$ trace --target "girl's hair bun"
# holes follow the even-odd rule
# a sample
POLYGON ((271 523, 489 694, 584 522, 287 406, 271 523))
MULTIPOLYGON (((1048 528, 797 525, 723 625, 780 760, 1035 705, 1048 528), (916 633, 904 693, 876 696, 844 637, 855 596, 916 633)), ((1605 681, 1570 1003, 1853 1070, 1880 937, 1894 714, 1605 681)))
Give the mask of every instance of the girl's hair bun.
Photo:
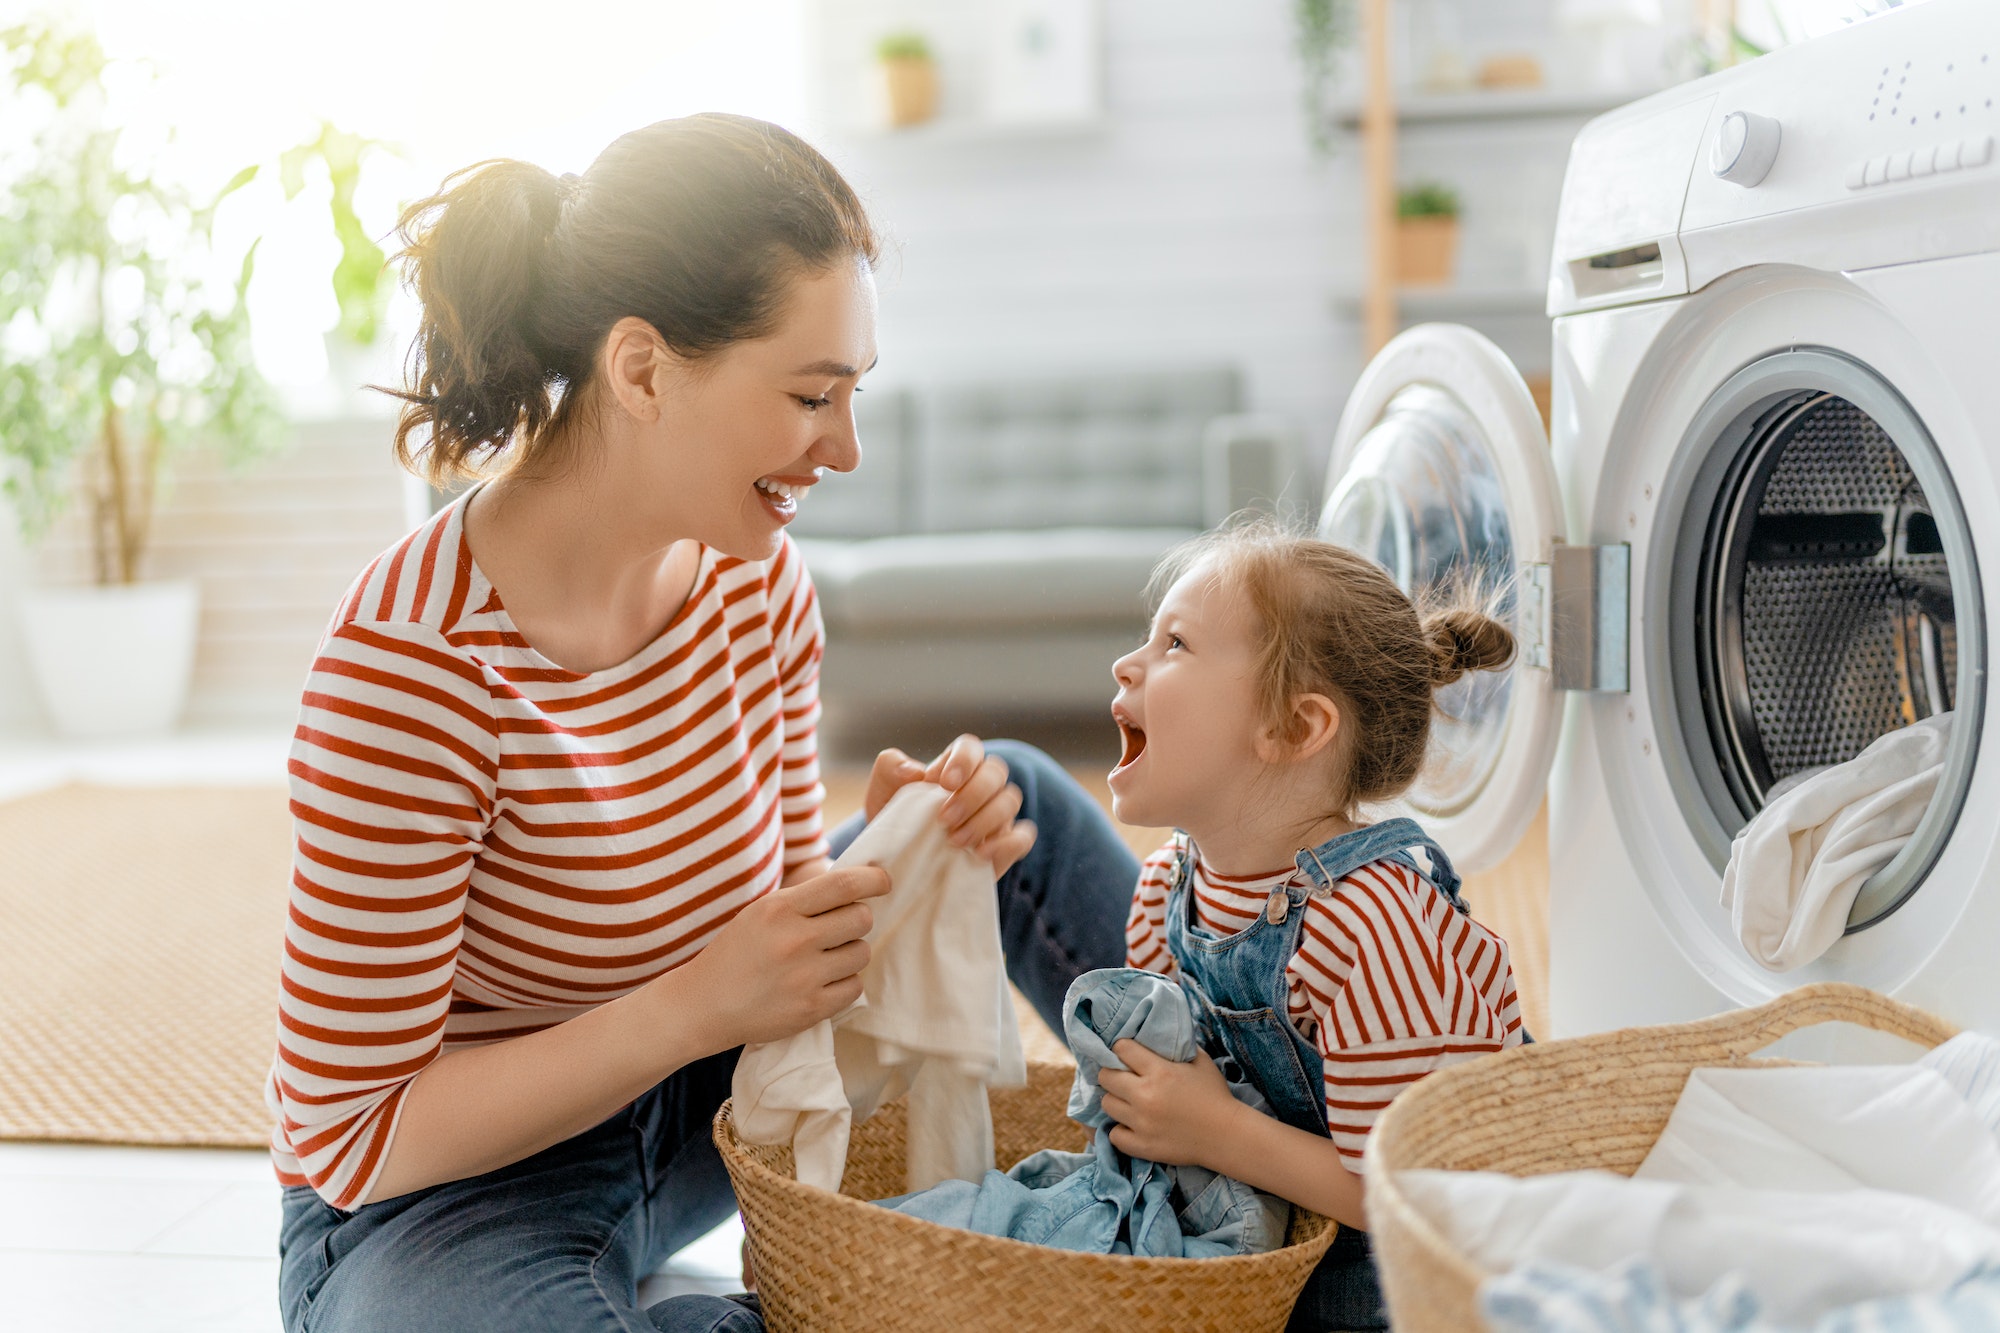
POLYGON ((1476 610, 1453 607, 1424 616, 1422 628, 1431 650, 1430 676, 1433 688, 1443 688, 1471 672, 1497 669, 1508 665, 1516 654, 1516 641, 1513 634, 1497 620, 1476 610))

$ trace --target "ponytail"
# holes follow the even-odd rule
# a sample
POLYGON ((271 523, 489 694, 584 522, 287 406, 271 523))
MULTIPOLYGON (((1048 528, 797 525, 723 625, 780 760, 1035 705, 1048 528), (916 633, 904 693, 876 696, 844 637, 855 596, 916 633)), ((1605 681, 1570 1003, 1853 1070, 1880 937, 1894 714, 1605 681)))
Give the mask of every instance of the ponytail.
POLYGON ((536 308, 563 205, 564 188, 553 174, 528 163, 502 159, 480 163, 447 177, 439 193, 409 207, 400 218, 401 259, 407 279, 423 309, 412 352, 413 388, 397 394, 406 402, 394 440, 398 462, 439 482, 477 470, 479 463, 504 449, 518 432, 532 439, 553 416, 558 388, 568 377, 535 327, 536 308), (410 436, 427 424, 428 437, 413 450, 410 436))

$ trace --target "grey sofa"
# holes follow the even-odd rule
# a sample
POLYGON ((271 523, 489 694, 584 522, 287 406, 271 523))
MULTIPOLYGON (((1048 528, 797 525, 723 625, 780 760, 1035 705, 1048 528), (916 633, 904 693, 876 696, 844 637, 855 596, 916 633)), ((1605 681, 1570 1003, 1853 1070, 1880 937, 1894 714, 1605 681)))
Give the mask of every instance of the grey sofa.
POLYGON ((1289 480, 1297 450, 1287 422, 1241 414, 1239 376, 1224 367, 1185 372, 942 386, 913 391, 867 390, 855 401, 865 461, 857 472, 824 477, 792 526, 819 590, 830 645, 821 680, 830 722, 852 715, 907 714, 1068 715, 1103 710, 1114 691, 1109 665, 1141 639, 1146 623, 1145 582, 1168 549, 1241 509, 1276 503, 1289 480))

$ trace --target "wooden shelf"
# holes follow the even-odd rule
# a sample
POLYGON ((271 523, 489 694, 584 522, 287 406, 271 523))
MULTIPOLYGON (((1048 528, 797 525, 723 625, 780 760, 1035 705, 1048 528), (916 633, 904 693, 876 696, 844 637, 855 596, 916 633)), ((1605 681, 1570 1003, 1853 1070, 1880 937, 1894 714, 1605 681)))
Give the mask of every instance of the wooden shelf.
MULTIPOLYGON (((1494 286, 1405 287, 1396 289, 1395 300, 1399 321, 1405 324, 1437 320, 1453 320, 1483 317, 1543 317, 1548 296, 1544 288, 1494 286)), ((1331 298, 1336 311, 1347 318, 1359 316, 1365 299, 1360 292, 1339 292, 1331 298)))
POLYGON ((1106 118, 1008 122, 988 121, 962 117, 944 117, 910 127, 848 126, 838 132, 839 136, 852 142, 873 144, 952 145, 1085 139, 1103 135, 1109 125, 1106 118))
MULTIPOLYGON (((1499 90, 1446 94, 1419 94, 1400 99, 1396 106, 1397 122, 1405 126, 1438 125, 1493 121, 1545 119, 1583 119, 1607 112, 1658 90, 1649 88, 1621 90, 1499 90)), ((1334 113, 1335 123, 1344 130, 1357 130, 1360 124, 1361 103, 1342 104, 1334 113)))

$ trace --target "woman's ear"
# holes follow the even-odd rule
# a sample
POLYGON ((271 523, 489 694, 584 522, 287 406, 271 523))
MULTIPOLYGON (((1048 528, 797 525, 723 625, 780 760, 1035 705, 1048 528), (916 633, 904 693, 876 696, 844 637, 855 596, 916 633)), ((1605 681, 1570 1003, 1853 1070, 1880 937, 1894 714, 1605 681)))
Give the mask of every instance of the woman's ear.
POLYGON ((1341 724, 1341 714, 1338 706, 1328 696, 1309 692, 1295 697, 1290 715, 1281 727, 1266 727, 1260 730, 1256 747, 1259 758, 1270 763, 1302 761, 1326 751, 1336 738, 1341 724))
POLYGON ((657 422, 663 410, 669 375, 682 359, 673 354, 650 323, 633 315, 619 319, 607 336, 600 357, 602 376, 609 394, 627 414, 640 421, 657 422))

